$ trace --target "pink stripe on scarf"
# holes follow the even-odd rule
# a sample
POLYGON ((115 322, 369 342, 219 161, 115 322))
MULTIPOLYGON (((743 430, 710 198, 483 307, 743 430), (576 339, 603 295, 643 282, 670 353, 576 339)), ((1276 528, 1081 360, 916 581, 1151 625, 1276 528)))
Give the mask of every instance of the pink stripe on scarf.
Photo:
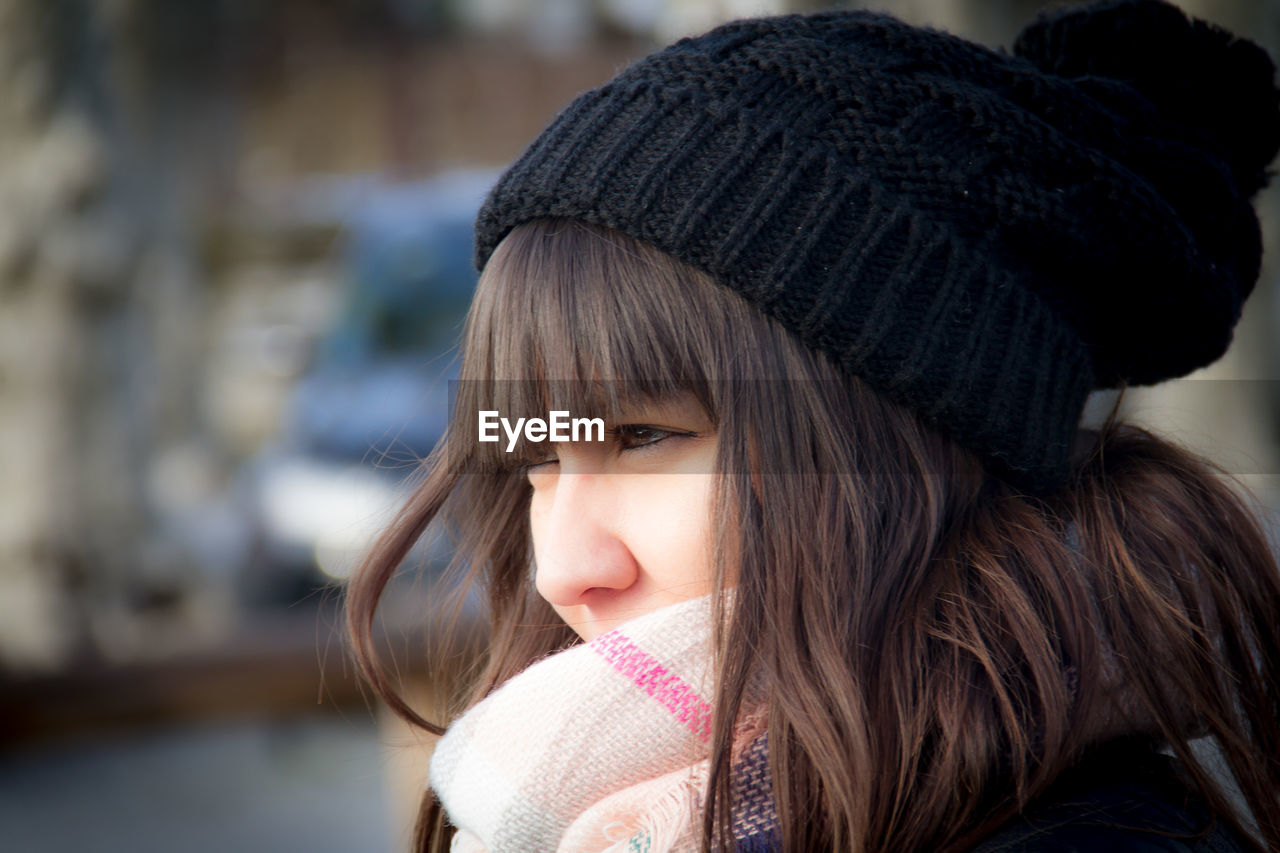
POLYGON ((711 708, 691 687, 654 657, 645 652, 619 631, 611 631, 594 639, 589 645, 619 672, 627 677, 666 708, 695 735, 705 742, 710 738, 711 708))

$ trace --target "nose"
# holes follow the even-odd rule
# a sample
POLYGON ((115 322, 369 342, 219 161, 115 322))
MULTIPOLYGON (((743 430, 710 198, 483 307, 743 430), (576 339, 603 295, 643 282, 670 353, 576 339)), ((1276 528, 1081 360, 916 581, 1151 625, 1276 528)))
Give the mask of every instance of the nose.
POLYGON ((530 506, 530 520, 535 556, 535 585, 540 595, 555 607, 602 603, 601 598, 630 588, 639 578, 639 568, 634 556, 622 539, 616 505, 606 475, 561 473, 556 475, 553 487, 535 489, 530 506))

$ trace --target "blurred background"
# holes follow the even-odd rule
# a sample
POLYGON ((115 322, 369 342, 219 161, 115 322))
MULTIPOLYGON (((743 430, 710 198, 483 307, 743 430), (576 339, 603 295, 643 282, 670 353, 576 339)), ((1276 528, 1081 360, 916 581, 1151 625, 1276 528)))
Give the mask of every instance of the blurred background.
MULTIPOLYGON (((346 656, 340 612, 344 580, 371 536, 403 499, 415 466, 443 430, 456 339, 472 287, 471 220, 487 187, 562 105, 647 50, 736 16, 865 4, 744 0, 0 0, 0 546, 0 846, 9 851, 402 850, 425 774, 424 745, 363 695, 346 656)), ((1128 411, 1221 460, 1274 508, 1277 436, 1276 191, 1260 199, 1270 258, 1229 357, 1196 377, 1126 397, 1128 411)), ((411 691, 427 691, 421 648, 429 640, 430 580, 448 551, 430 534, 384 613, 382 633, 411 691)), ((1008 45, 1039 0, 885 0, 868 6, 995 45, 1008 45)), ((1260 42, 1275 55, 1280 44, 1280 0, 1183 0, 1183 8, 1260 42)))

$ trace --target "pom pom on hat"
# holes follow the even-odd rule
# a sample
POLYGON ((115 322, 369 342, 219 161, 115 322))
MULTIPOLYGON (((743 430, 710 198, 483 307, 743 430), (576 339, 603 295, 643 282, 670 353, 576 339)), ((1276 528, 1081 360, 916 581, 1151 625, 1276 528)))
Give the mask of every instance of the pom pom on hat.
POLYGON ((1092 153, 1134 173, 1126 198, 1146 196, 1141 209, 1126 214, 1128 248, 1111 253, 1112 268, 1097 276, 1077 269, 1073 294, 1059 303, 1089 344, 1099 385, 1146 384, 1182 375, 1217 359, 1229 346, 1232 329, 1258 277, 1262 241, 1251 199, 1268 180, 1266 168, 1280 148, 1280 96, 1271 59, 1260 47, 1159 0, 1109 0, 1043 14, 1019 34, 1012 51, 1047 73, 1066 80, 1095 99, 1094 111, 1113 125, 1112 133, 1078 130, 1089 122, 1077 115, 1061 126, 1094 148, 1092 153))
POLYGON ((1188 130, 1188 139, 1198 139, 1229 165, 1243 194, 1250 197, 1267 183, 1266 169, 1280 148, 1280 93, 1274 84, 1274 67, 1268 54, 1255 44, 1207 22, 1190 17, 1177 8, 1160 0, 1115 0, 1090 7, 1059 9, 1041 16, 1022 31, 1013 45, 1013 54, 1029 60, 1048 73, 1071 78, 1090 76, 1113 78, 1132 86, 1151 102, 1165 120, 1188 130))

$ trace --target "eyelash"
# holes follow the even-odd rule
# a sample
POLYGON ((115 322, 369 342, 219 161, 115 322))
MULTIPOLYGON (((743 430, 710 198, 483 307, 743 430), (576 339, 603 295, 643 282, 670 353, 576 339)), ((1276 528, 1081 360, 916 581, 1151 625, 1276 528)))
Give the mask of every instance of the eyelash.
MULTIPOLYGON (((672 430, 641 424, 623 424, 606 431, 606 435, 615 440, 623 440, 626 435, 634 436, 643 433, 653 433, 660 437, 638 444, 629 447, 625 446, 621 448, 623 451, 638 450, 653 446, 672 437, 694 437, 696 433, 672 430)), ((559 461, 553 457, 542 461, 526 464, 520 467, 520 472, 528 472, 559 461)))

